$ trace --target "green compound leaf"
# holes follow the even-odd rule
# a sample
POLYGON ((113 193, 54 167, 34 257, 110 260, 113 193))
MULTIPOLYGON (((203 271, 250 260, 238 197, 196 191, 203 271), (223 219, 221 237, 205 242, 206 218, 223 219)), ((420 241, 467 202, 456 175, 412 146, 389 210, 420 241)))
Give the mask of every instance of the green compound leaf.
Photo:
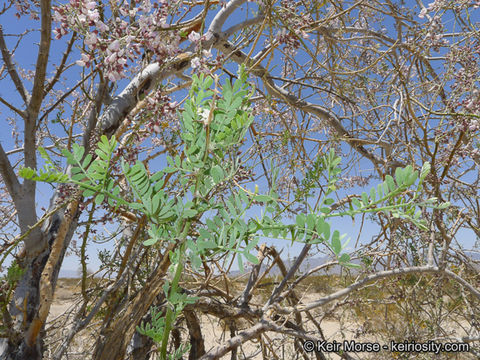
POLYGON ((95 203, 96 205, 100 205, 104 200, 105 199, 105 195, 103 194, 97 194, 97 196, 95 198, 95 203))
POLYGON ((303 229, 305 225, 306 221, 306 216, 303 214, 297 214, 296 219, 296 223, 298 227, 303 229))
POLYGON ((224 173, 222 169, 219 165, 214 165, 210 171, 210 172, 215 184, 217 184, 221 182, 224 178, 224 173))
POLYGON ((340 237, 340 234, 338 230, 335 230, 333 234, 331 244, 333 252, 338 256, 342 248, 340 237))
POLYGON ((431 168, 431 166, 429 162, 425 162, 422 167, 420 174, 420 179, 423 183, 423 181, 430 172, 431 168))
POLYGON ((392 176, 388 175, 386 175, 386 179, 385 181, 388 186, 389 190, 389 192, 392 192, 396 190, 397 188, 393 179, 392 176))
POLYGON ((403 169, 399 167, 397 167, 395 171, 395 175, 397 184, 399 186, 403 185, 404 183, 405 178, 403 169))

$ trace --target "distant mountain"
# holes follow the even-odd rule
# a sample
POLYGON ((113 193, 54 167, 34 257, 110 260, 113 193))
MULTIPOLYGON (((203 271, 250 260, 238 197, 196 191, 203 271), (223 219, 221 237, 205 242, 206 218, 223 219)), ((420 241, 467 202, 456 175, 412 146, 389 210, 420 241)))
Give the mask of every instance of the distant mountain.
MULTIPOLYGON (((296 274, 302 274, 310 270, 327 263, 332 261, 333 259, 326 256, 319 258, 308 258, 304 260, 296 274)), ((340 274, 341 270, 341 266, 336 265, 321 270, 317 272, 317 275, 340 274)), ((283 259, 283 262, 287 270, 287 271, 291 268, 297 258, 295 257, 292 259, 283 259)), ((270 270, 269 274, 272 276, 282 275, 280 269, 277 264, 270 270)), ((242 272, 238 270, 230 271, 230 276, 238 276, 242 274, 242 272)), ((263 264, 261 267, 261 272, 267 271, 267 266, 263 264)), ((249 272, 249 268, 245 267, 244 273, 249 272)))
POLYGON ((65 269, 61 268, 59 274, 59 278, 78 278, 80 277, 78 271, 78 270, 65 269))
MULTIPOLYGON (((319 258, 311 258, 305 259, 297 272, 297 275, 302 274, 321 265, 325 264, 334 260, 333 258, 327 256, 319 258)), ((321 270, 316 273, 318 275, 339 275, 342 271, 342 266, 336 265, 321 270)), ((472 265, 480 272, 480 253, 468 251, 464 253, 472 260, 472 265)), ((283 259, 287 272, 291 267, 296 259, 295 257, 292 259, 283 259)), ((273 276, 281 275, 281 271, 276 264, 270 271, 270 275, 273 276)), ((229 272, 231 276, 238 276, 243 273, 238 270, 229 272)), ((381 271, 385 269, 381 265, 377 265, 376 271, 381 271)), ((261 272, 263 272, 268 268, 264 265, 262 265, 261 272)), ((360 260, 355 260, 351 263, 360 264, 360 260)), ((250 269, 246 267, 244 273, 248 273, 250 269)), ((349 270, 355 272, 357 269, 351 269, 349 270)))
MULTIPOLYGON (((319 258, 307 258, 302 264, 297 274, 302 274, 310 270, 333 260, 334 259, 327 256, 319 258)), ((316 275, 325 275, 340 274, 342 269, 338 264, 321 270, 316 275)), ((61 278, 80 278, 78 270, 65 269, 61 268, 59 276, 61 278)), ((471 252, 465 252, 475 264, 473 264, 480 272, 480 253, 469 251, 471 252)), ((291 259, 284 259, 283 261, 288 272, 296 258, 291 259)), ((276 264, 270 272, 271 276, 281 275, 281 271, 276 264)), ((239 276, 243 274, 238 270, 230 271, 230 276, 239 276)), ((260 271, 263 272, 268 268, 263 264, 260 271)), ((246 266, 244 273, 247 273, 251 270, 246 266)), ((354 261, 352 262, 358 264, 360 261, 354 261)), ((382 270, 379 266, 378 271, 382 270)))

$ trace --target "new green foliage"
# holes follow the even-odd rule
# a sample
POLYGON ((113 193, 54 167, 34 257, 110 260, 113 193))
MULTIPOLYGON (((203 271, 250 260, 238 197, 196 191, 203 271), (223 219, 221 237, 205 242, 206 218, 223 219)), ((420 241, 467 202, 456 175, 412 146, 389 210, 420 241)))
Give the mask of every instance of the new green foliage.
MULTIPOLYGON (((357 197, 352 197, 347 211, 335 211, 334 199, 341 170, 340 165, 341 159, 331 150, 317 160, 308 173, 295 200, 311 197, 322 174, 327 182, 321 199, 313 209, 306 200, 309 210, 297 215, 293 224, 287 224, 283 216, 285 208, 280 201, 275 187, 278 170, 272 162, 272 185, 268 193, 264 194, 244 188, 232 181, 239 168, 236 154, 253 119, 249 107, 250 91, 244 69, 240 68, 237 79, 232 85, 227 79, 221 87, 217 78, 194 74, 191 90, 180 114, 183 155, 167 156, 167 167, 151 175, 141 160, 132 165, 121 159, 121 169, 129 189, 122 192, 111 172, 113 154, 117 145, 115 137, 108 139, 103 135, 94 152, 86 154, 83 147, 73 143, 72 151, 61 150, 71 168, 66 175, 58 170, 43 149, 39 150, 46 163, 45 168, 38 172, 24 167, 20 172, 21 176, 36 181, 76 184, 84 197, 93 197, 97 206, 105 202, 114 207, 120 207, 146 217, 148 238, 143 241, 143 245, 161 247, 168 243, 176 244, 175 252, 170 255, 175 275, 170 283, 165 282, 164 291, 167 302, 166 310, 151 308, 152 323, 141 325, 138 330, 160 344, 160 357, 165 360, 170 329, 185 305, 196 300, 179 291, 178 286, 186 261, 198 269, 202 262, 218 255, 237 256, 239 268, 243 269, 245 260, 255 264, 259 261, 252 253, 261 235, 286 239, 293 242, 325 244, 344 266, 358 266, 350 262, 350 255, 343 252, 349 241, 341 243, 344 236, 330 226, 329 218, 341 216, 353 217, 357 214, 384 211, 408 219, 421 228, 425 228, 417 206, 432 206, 436 200, 418 201, 423 181, 429 172, 429 164, 425 164, 419 175, 411 166, 396 171, 394 179, 388 175, 384 182, 357 197), (247 219, 246 211, 258 203, 264 208, 260 217, 247 219), (166 179, 174 176, 180 185, 175 196, 166 187, 166 179), (230 184, 228 193, 224 193, 226 184, 230 184), (417 183, 416 189, 409 189, 417 183)), ((184 352, 180 351, 171 358, 180 358, 184 352)))
MULTIPOLYGON (((442 208, 448 206, 448 203, 437 204, 437 198, 432 198, 425 201, 419 201, 423 182, 430 169, 429 163, 424 164, 419 174, 410 166, 396 169, 395 179, 388 175, 383 183, 371 188, 369 192, 364 192, 359 196, 351 197, 348 210, 344 211, 333 211, 331 206, 335 202, 330 196, 337 191, 337 184, 341 170, 339 166, 341 160, 331 149, 328 153, 318 159, 311 171, 307 173, 308 182, 304 182, 305 187, 301 196, 310 197, 315 187, 312 173, 318 176, 322 173, 327 176, 327 187, 315 210, 310 208, 310 212, 297 214, 294 226, 285 224, 280 220, 276 220, 266 215, 257 221, 265 236, 278 237, 280 233, 291 237, 282 236, 291 242, 322 243, 329 247, 342 265, 350 267, 360 267, 350 262, 350 254, 341 252, 346 248, 349 240, 341 244, 345 234, 341 235, 337 230, 332 231, 328 219, 334 217, 353 217, 358 214, 377 212, 389 212, 395 217, 401 217, 410 221, 420 228, 426 230, 426 223, 420 216, 422 212, 418 209, 422 207, 442 208), (418 179, 416 187, 414 186, 418 179)), ((271 197, 263 200, 274 202, 275 198, 271 197)))

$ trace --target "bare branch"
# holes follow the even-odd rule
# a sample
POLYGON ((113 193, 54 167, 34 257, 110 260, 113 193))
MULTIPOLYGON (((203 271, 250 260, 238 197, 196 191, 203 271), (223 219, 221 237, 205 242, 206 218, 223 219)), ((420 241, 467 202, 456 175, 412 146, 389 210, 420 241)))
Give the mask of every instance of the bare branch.
POLYGON ((264 306, 262 311, 266 311, 270 305, 276 302, 278 296, 285 287, 290 278, 292 278, 304 260, 308 253, 312 245, 310 244, 305 244, 297 258, 285 277, 283 279, 281 283, 275 288, 270 297, 264 306))
MULTIPOLYGON (((18 147, 20 148, 16 148, 5 153, 8 155, 14 154, 15 153, 22 152, 24 151, 24 147, 18 147)), ((57 144, 54 144, 46 146, 42 147, 45 149, 53 149, 58 147, 58 145, 57 144)), ((72 135, 71 138, 77 138, 82 136, 82 134, 74 134, 76 135, 72 135)), ((60 141, 68 140, 71 137, 65 137, 57 139, 60 141)))
POLYGON ((31 121, 35 121, 45 94, 45 82, 47 63, 48 65, 49 52, 51 41, 51 0, 42 0, 40 4, 41 10, 41 34, 40 45, 37 57, 34 82, 32 91, 32 95, 29 105, 28 103, 27 113, 31 121))
POLYGON ((60 224, 57 233, 56 238, 53 242, 51 252, 46 264, 42 272, 40 282, 40 304, 36 315, 28 328, 26 335, 26 341, 29 346, 33 346, 37 341, 38 336, 46 321, 53 299, 54 288, 53 284, 55 284, 57 275, 56 270, 57 265, 61 259, 64 252, 64 244, 68 234, 71 230, 71 225, 74 220, 80 200, 77 198, 70 203, 67 207, 66 215, 60 224))
POLYGON ((224 34, 227 38, 228 37, 245 28, 249 26, 255 25, 263 21, 265 17, 263 15, 250 19, 248 19, 242 22, 232 26, 226 30, 225 29, 224 34))
POLYGON ((75 42, 77 33, 73 32, 72 36, 67 46, 67 48, 62 57, 61 63, 58 67, 53 79, 51 80, 45 88, 45 93, 51 92, 50 91, 59 79, 62 73, 65 68, 65 65, 69 55, 71 52, 74 42, 75 42))
POLYGON ((22 191, 21 186, 10 162, 7 155, 4 150, 2 145, 0 142, 0 173, 11 197, 17 205, 22 195, 22 191))
POLYGON ((266 245, 262 244, 258 252, 257 258, 258 260, 258 264, 254 265, 251 270, 249 279, 245 288, 239 300, 240 306, 242 307, 246 307, 252 295, 251 291, 254 285, 257 280, 261 266, 265 257, 267 250, 266 245))
POLYGON ((176 244, 170 243, 165 251, 163 256, 159 264, 142 289, 138 292, 125 311, 117 320, 110 325, 108 330, 109 334, 104 341, 97 342, 97 347, 95 351, 95 358, 99 359, 124 358, 124 356, 128 342, 132 337, 140 321, 157 296, 162 290, 162 285, 165 279, 165 275, 170 265, 170 261, 169 252, 176 248, 176 244))
POLYGON ((46 110, 45 110, 43 114, 39 119, 37 123, 37 130, 40 125, 41 122, 54 110, 69 96, 80 86, 88 79, 94 74, 92 73, 84 77, 74 86, 66 92, 51 106, 46 110))
POLYGON ((26 105, 28 102, 30 97, 21 80, 18 74, 12 61, 12 58, 6 44, 3 31, 3 28, 0 24, 0 52, 1 50, 3 60, 6 66, 10 76, 12 80, 15 85, 18 92, 26 105))
POLYGON ((212 21, 207 34, 207 38, 209 38, 208 34, 215 35, 220 33, 225 22, 232 13, 241 5, 247 1, 245 0, 232 0, 226 4, 226 6, 219 11, 212 21))
MULTIPOLYGON (((37 59, 33 89, 31 97, 26 110, 24 137, 24 163, 26 167, 36 168, 36 122, 39 110, 44 97, 44 83, 49 54, 51 29, 51 4, 49 0, 43 0, 41 3, 41 35, 40 46, 37 59)), ((36 183, 31 180, 25 180, 22 187, 24 192, 23 205, 19 212, 19 219, 22 219, 26 226, 33 225, 36 221, 35 195, 36 187, 36 183)), ((25 243, 28 252, 30 247, 37 248, 33 244, 40 244, 39 239, 27 239, 25 243)))
MULTIPOLYGON (((329 110, 301 99, 294 95, 279 87, 274 83, 273 79, 263 67, 248 58, 246 54, 239 50, 236 50, 232 44, 225 39, 223 34, 217 34, 216 38, 220 39, 213 45, 219 50, 227 54, 236 62, 240 64, 247 64, 252 67, 251 72, 263 80, 269 93, 279 99, 283 100, 288 104, 298 109, 312 114, 327 121, 330 126, 351 146, 361 154, 370 160, 377 166, 386 163, 376 155, 365 148, 359 140, 350 135, 348 131, 343 126, 338 118, 329 110)), ((404 165, 396 161, 390 161, 387 165, 391 168, 404 165)))
POLYGON ((260 322, 248 329, 240 332, 238 335, 230 339, 223 344, 216 347, 212 349, 198 360, 211 360, 220 358, 235 348, 249 340, 258 337, 262 333, 270 329, 270 323, 262 319, 260 322))
POLYGON ((181 71, 189 66, 193 54, 188 53, 184 53, 168 61, 162 67, 157 63, 150 64, 130 82, 120 94, 116 96, 102 114, 99 123, 101 133, 110 136, 114 134, 120 124, 139 102, 139 93, 146 94, 152 91, 159 82, 173 75, 181 73, 181 71))
MULTIPOLYGON (((88 315, 82 320, 80 316, 71 327, 68 333, 64 338, 61 345, 58 347, 53 356, 53 359, 61 359, 69 344, 77 332, 83 329, 89 324, 96 314, 100 311, 101 307, 107 299, 108 296, 118 289, 125 281, 127 279, 128 273, 124 273, 111 285, 108 288, 104 289, 100 298, 91 308, 92 308, 88 315)), ((129 260, 129 266, 133 263, 139 254, 138 250, 129 260)), ((83 308, 86 308, 87 302, 85 302, 82 307, 82 309, 79 314, 83 311, 83 308)))
POLYGON ((9 109, 15 112, 23 118, 27 117, 26 116, 26 114, 22 111, 14 106, 9 102, 4 99, 2 98, 4 97, 0 97, 0 102, 7 106, 9 109))
POLYGON ((106 95, 108 94, 108 81, 102 81, 99 86, 95 99, 94 105, 90 112, 88 119, 87 126, 83 138, 83 145, 88 152, 90 148, 90 141, 88 141, 92 139, 93 132, 97 124, 98 118, 98 114, 100 113, 101 107, 106 95))
POLYGON ((185 310, 184 315, 185 313, 185 318, 189 331, 191 348, 190 353, 190 358, 197 358, 205 354, 205 346, 201 328, 200 321, 194 311, 185 310))
POLYGON ((475 296, 480 300, 480 291, 476 289, 462 278, 448 270, 443 270, 438 267, 424 266, 420 266, 418 267, 412 267, 382 271, 368 276, 361 280, 356 282, 345 288, 308 304, 295 306, 290 308, 282 308, 276 307, 276 310, 285 314, 307 311, 324 305, 332 301, 347 295, 354 291, 359 289, 371 282, 376 280, 401 275, 417 273, 424 273, 445 274, 459 282, 464 286, 475 296))

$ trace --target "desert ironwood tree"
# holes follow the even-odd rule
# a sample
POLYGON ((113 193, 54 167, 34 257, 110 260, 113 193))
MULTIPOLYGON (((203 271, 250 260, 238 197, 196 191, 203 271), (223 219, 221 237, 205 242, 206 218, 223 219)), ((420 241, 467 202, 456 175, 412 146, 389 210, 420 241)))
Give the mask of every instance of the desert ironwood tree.
MULTIPOLYGON (((360 266, 342 290, 303 301, 298 288, 321 269, 340 264, 338 257, 299 276, 298 271, 306 258, 336 251, 336 247, 307 241, 294 261, 285 263, 279 249, 285 242, 257 246, 258 255, 242 291, 236 292, 228 277, 232 256, 203 256, 198 267, 185 263, 188 279, 181 291, 194 297, 195 303, 187 303, 172 325, 170 347, 178 350, 186 340, 189 358, 215 359, 229 353, 234 359, 242 346, 253 338, 263 358, 282 357, 282 345, 266 334, 276 333, 292 341, 295 356, 307 358, 302 341, 324 339, 321 318, 339 309, 366 309, 373 300, 359 295, 365 286, 381 288, 377 306, 385 306, 385 327, 370 335, 380 342, 389 338, 464 342, 469 345, 465 358, 479 354, 480 323, 477 255, 473 241, 480 235, 479 173, 480 93, 479 87, 480 35, 480 2, 471 0, 399 1, 241 1, 137 1, 103 2, 76 0, 65 2, 6 0, 0 10, 1 91, 0 96, 2 136, 0 145, 2 260, 0 359, 60 359, 68 354, 73 338, 87 328, 93 336, 83 355, 97 359, 144 359, 154 347, 153 339, 136 330, 141 323, 153 323, 169 311, 163 289, 171 262, 172 243, 147 246, 153 227, 141 209, 112 206, 106 197, 87 197, 70 183, 55 185, 51 191, 49 205, 39 206, 38 182, 18 176, 20 168, 38 169, 45 165, 72 173, 64 155, 82 146, 82 156, 96 157, 97 143, 119 140, 112 150, 111 174, 123 198, 128 198, 128 179, 119 159, 132 166, 139 159, 148 173, 164 167, 166 156, 175 160, 159 186, 171 198, 183 197, 182 186, 190 180, 178 169, 190 155, 182 147, 185 129, 180 120, 195 74, 206 74, 216 82, 210 105, 222 97, 222 86, 238 77, 237 67, 243 65, 253 90, 249 107, 253 117, 244 140, 225 155, 225 169, 233 163, 235 171, 209 197, 221 203, 235 190, 259 184, 263 193, 277 193, 274 218, 289 219, 308 230, 313 218, 302 214, 339 212, 347 215, 360 206, 364 211, 356 221, 376 230, 370 241, 352 242, 351 258, 360 266), (80 298, 58 340, 46 324, 62 262, 68 250, 79 254, 83 271, 80 298), (381 189, 361 196, 347 196, 349 189, 384 183, 386 192, 398 167, 420 171, 425 163, 431 164, 420 193, 403 187, 388 211, 375 211, 381 189), (207 348, 200 318, 204 313, 219 318, 230 337, 213 348, 207 348), (423 202, 447 203, 451 206, 420 207, 421 227, 394 211, 418 195, 423 202), (106 244, 100 255, 104 277, 100 282, 87 279, 88 247, 95 242, 106 244), (261 305, 251 299, 274 263, 278 266, 282 277, 261 305), (334 160, 331 149, 341 157, 341 177, 333 185, 325 174, 330 169, 322 159, 334 160), (402 328, 386 315, 395 301, 402 328), (320 209, 316 206, 333 188, 337 197, 320 209), (455 322, 463 328, 462 336, 447 330, 455 322), (7 270, 4 259, 14 260, 7 270)), ((185 236, 202 238, 200 218, 185 236)), ((284 234, 267 230, 266 235, 277 238, 284 234)), ((260 198, 254 205, 262 205, 268 198, 260 198)), ((209 123, 208 111, 200 120, 209 123)))

